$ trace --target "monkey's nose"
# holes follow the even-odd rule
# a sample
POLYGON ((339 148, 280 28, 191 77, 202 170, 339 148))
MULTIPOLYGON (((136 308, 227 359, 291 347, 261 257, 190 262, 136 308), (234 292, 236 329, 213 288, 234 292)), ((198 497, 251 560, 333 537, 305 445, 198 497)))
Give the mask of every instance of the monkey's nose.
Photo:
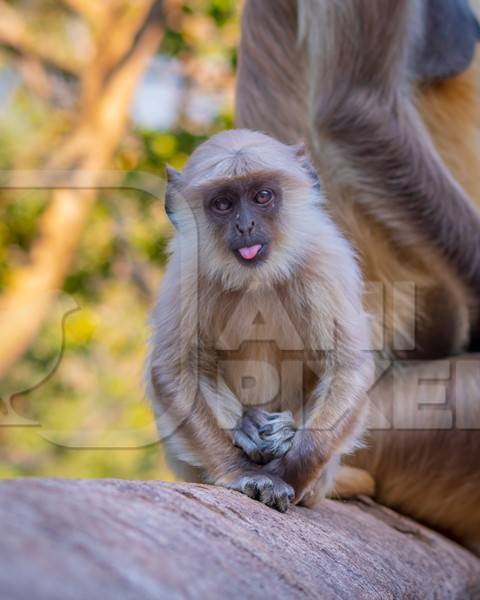
POLYGON ((236 223, 235 226, 238 232, 243 235, 252 233, 255 227, 255 223, 253 220, 248 224, 240 223, 236 223))

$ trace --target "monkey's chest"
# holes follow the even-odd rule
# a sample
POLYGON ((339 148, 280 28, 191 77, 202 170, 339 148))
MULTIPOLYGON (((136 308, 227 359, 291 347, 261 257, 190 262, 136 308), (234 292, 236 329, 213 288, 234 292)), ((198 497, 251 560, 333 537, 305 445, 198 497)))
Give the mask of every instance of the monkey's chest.
POLYGON ((278 355, 278 351, 273 344, 245 342, 239 350, 219 351, 219 368, 226 383, 243 405, 265 405, 270 406, 277 402, 281 389, 281 367, 278 355))
POLYGON ((258 298, 244 297, 218 327, 214 334, 214 344, 219 374, 238 399, 244 405, 260 405, 269 410, 288 410, 302 401, 313 385, 315 377, 306 367, 309 360, 309 354, 305 341, 306 337, 305 324, 293 314, 287 311, 278 297, 274 295, 263 295, 258 298))
POLYGON ((218 367, 222 378, 243 406, 261 406, 268 410, 278 411, 289 410, 295 411, 304 401, 314 386, 318 378, 311 360, 301 351, 285 351, 278 348, 275 343, 245 342, 238 351, 219 351, 218 367))

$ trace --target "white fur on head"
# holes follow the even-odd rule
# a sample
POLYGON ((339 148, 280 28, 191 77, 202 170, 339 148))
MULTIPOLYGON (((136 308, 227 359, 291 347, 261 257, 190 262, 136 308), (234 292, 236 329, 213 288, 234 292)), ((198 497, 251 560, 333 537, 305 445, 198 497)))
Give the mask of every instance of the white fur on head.
POLYGON ((208 278, 220 281, 226 289, 235 289, 254 286, 260 283, 279 283, 289 278, 302 262, 308 259, 312 252, 318 253, 318 244, 331 244, 334 234, 338 236, 335 226, 321 206, 323 199, 309 169, 305 169, 305 159, 299 146, 289 146, 261 133, 245 130, 229 130, 216 135, 200 146, 192 155, 181 175, 181 184, 178 174, 174 174, 176 191, 184 197, 182 217, 175 213, 175 220, 184 223, 172 245, 173 252, 177 250, 190 253, 199 252, 200 272, 208 278), (227 246, 222 247, 211 231, 212 225, 206 217, 201 200, 194 194, 198 187, 214 181, 268 171, 282 175, 282 205, 278 214, 276 225, 277 235, 270 248, 270 253, 266 261, 254 268, 242 265, 227 246), (197 229, 199 249, 189 234, 182 234, 182 229, 191 231, 193 223, 197 229))

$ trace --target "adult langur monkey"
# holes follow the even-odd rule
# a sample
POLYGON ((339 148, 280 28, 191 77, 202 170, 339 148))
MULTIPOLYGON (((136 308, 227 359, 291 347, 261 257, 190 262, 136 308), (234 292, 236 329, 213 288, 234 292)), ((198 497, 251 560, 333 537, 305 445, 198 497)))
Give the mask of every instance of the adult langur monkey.
MULTIPOLYGON (((478 81, 480 60, 475 52, 480 29, 466 0, 246 0, 238 72, 237 125, 266 132, 289 144, 305 140, 326 189, 332 216, 357 249, 366 281, 381 285, 382 320, 379 329, 386 350, 397 357, 438 358, 455 354, 474 344, 478 335, 478 302, 480 291, 480 220, 475 205, 480 203, 478 128, 480 122, 478 81)), ((372 432, 369 447, 351 461, 368 469, 376 479, 378 499, 446 531, 472 546, 480 542, 479 403, 480 377, 474 361, 468 373, 453 361, 442 376, 449 381, 448 408, 460 400, 471 420, 463 425, 464 429, 433 431, 372 432)), ((376 387, 384 405, 394 397, 394 389, 387 383, 376 387)), ((378 294, 365 297, 365 306, 374 314, 378 309, 378 294)), ((392 412, 408 411, 397 399, 392 412)), ((405 384, 410 383, 408 374, 398 375, 405 384)))

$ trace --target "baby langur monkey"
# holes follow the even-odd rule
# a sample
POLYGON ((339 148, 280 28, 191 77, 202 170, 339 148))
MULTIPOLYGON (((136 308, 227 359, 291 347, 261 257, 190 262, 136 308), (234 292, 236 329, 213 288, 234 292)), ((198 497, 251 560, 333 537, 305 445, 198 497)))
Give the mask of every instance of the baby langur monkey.
MULTIPOLYGON (((181 479, 212 483, 239 491, 283 512, 293 501, 311 504, 333 490, 335 477, 339 478, 341 456, 355 449, 363 430, 372 371, 368 322, 362 306, 362 284, 353 251, 327 213, 319 181, 303 150, 246 129, 220 133, 196 149, 182 173, 169 168, 166 210, 176 228, 171 255, 152 320, 153 333, 147 367, 147 384, 170 465, 181 479)), ((350 468, 343 488, 355 493, 355 482, 366 483, 350 468)))

